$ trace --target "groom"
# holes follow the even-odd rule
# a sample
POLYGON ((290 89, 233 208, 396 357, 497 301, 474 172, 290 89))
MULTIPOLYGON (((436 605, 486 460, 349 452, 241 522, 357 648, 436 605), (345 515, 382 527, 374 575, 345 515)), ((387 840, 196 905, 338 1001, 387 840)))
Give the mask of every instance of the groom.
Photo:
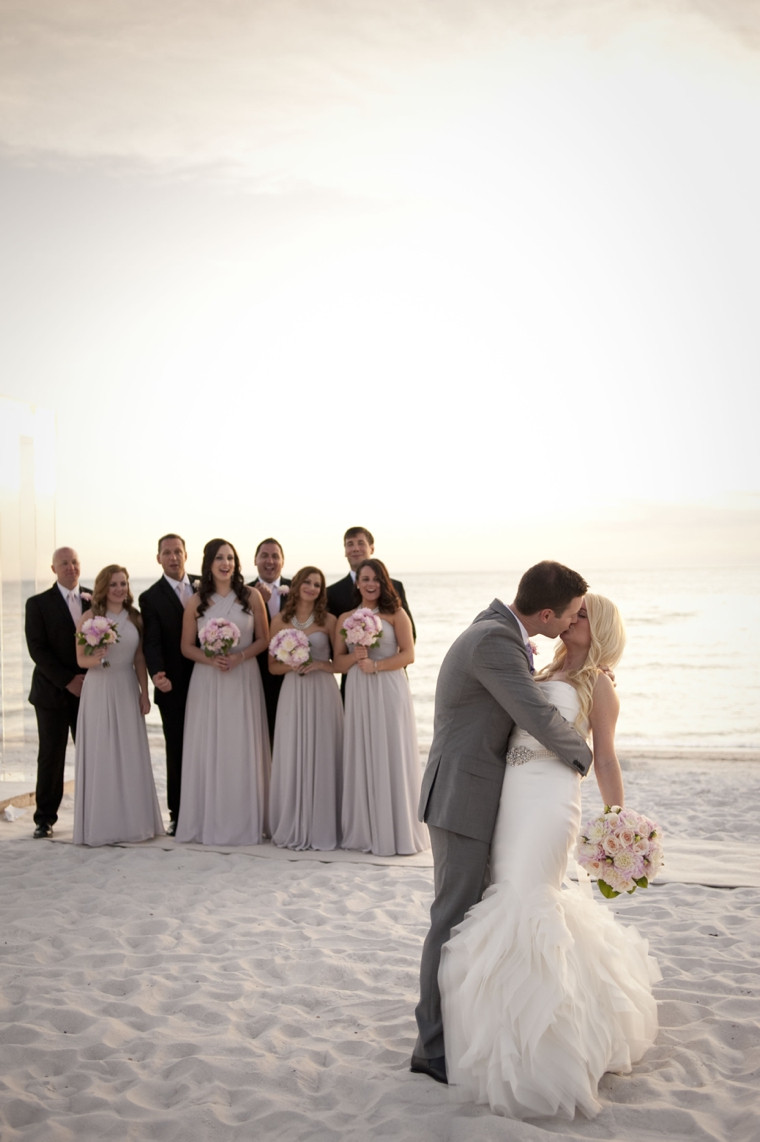
POLYGON ((431 910, 431 925, 423 947, 420 972, 421 998, 416 1010, 419 1033, 410 1069, 447 1083, 438 973, 441 948, 469 909, 480 900, 486 886, 490 849, 503 781, 508 740, 515 724, 528 731, 565 763, 584 775, 591 765, 591 752, 582 738, 549 702, 533 680, 533 654, 528 639, 537 633, 554 639, 575 623, 588 585, 578 573, 556 562, 544 561, 529 569, 521 578, 515 599, 509 608, 496 598, 456 640, 443 660, 436 688, 433 743, 422 783, 420 816, 429 826, 433 856, 435 897, 431 910))

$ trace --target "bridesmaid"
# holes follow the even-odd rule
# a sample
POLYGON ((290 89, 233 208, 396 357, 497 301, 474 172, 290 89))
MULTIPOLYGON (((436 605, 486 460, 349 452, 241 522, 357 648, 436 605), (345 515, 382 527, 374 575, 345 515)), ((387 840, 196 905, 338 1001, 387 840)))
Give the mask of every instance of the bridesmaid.
POLYGON ((383 629, 377 647, 350 646, 340 631, 352 612, 346 612, 337 621, 338 634, 334 666, 347 674, 343 764, 344 784, 341 821, 344 848, 382 855, 412 854, 428 847, 427 829, 417 818, 421 778, 413 705, 405 668, 415 660, 411 620, 402 607, 383 562, 371 557, 358 564, 356 585, 361 607, 379 615, 383 629))
POLYGON ((271 637, 283 630, 292 629, 303 631, 308 637, 312 662, 294 669, 269 657, 269 670, 274 675, 285 675, 279 698, 275 727, 270 798, 270 820, 272 839, 276 845, 293 849, 333 850, 340 844, 341 777, 343 734, 343 709, 332 660, 337 619, 328 613, 325 577, 317 567, 307 566, 298 571, 291 584, 287 600, 272 622, 271 637))
POLYGON ((142 649, 142 621, 133 601, 126 568, 109 564, 97 575, 90 608, 79 620, 77 634, 91 617, 106 616, 118 630, 119 641, 105 649, 99 646, 86 655, 84 645, 76 645, 77 664, 87 671, 83 686, 77 725, 75 767, 74 843, 92 846, 145 840, 164 833, 152 770, 145 721, 150 706, 146 665, 142 649))
POLYGON ((232 544, 218 537, 205 544, 199 591, 188 601, 183 618, 181 652, 194 662, 188 693, 185 719, 182 786, 176 840, 218 845, 247 845, 260 843, 266 831, 266 814, 271 757, 262 683, 256 656, 268 646, 268 620, 261 594, 244 583, 237 552, 232 544), (235 623, 240 632, 239 643, 226 653, 208 657, 198 644, 198 637, 211 618, 235 623))

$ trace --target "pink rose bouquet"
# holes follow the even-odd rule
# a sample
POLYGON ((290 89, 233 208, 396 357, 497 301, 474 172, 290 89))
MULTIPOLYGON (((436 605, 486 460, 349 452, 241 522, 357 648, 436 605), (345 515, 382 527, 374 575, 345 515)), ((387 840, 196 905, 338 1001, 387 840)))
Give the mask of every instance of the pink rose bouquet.
MULTIPOLYGON (((84 655, 92 655, 96 648, 106 648, 120 640, 120 636, 116 625, 105 616, 94 616, 85 620, 76 636, 78 644, 84 647, 84 655)), ((111 666, 105 657, 100 662, 103 667, 111 666)))
POLYGON ((233 622, 223 619, 211 619, 199 630, 199 639, 201 648, 207 657, 226 654, 229 650, 238 645, 240 638, 240 630, 233 622))
POLYGON ((364 646, 369 648, 378 645, 382 632, 382 624, 379 616, 368 608, 360 608, 348 616, 340 632, 344 637, 347 643, 353 646, 364 646))
POLYGON ((646 817, 631 810, 615 806, 605 806, 603 813, 583 824, 576 848, 576 860, 591 875, 595 875, 602 895, 609 899, 624 893, 633 893, 637 887, 645 888, 663 865, 663 851, 658 827, 646 817))
POLYGON ((312 661, 310 645, 307 637, 301 630, 287 628, 278 632, 272 639, 269 646, 269 654, 277 661, 296 670, 312 661))

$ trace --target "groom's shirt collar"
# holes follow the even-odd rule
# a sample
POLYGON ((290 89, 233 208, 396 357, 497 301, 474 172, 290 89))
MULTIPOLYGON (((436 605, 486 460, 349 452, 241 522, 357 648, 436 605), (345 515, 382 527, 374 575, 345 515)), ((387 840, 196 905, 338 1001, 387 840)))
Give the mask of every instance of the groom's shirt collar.
POLYGON ((524 644, 529 644, 529 634, 521 621, 511 608, 507 605, 506 609, 512 616, 516 622, 520 630, 524 644))

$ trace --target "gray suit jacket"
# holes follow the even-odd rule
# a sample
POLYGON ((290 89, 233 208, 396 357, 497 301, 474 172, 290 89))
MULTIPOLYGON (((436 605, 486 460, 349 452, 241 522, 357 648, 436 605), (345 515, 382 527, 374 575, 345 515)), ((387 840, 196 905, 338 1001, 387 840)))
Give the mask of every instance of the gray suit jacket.
POLYGON ((419 816, 428 823, 490 844, 500 799, 509 736, 515 724, 526 730, 582 775, 588 771, 593 757, 584 740, 544 697, 533 679, 517 619, 497 598, 456 640, 443 660, 436 688, 434 734, 429 760, 423 777, 419 816))

